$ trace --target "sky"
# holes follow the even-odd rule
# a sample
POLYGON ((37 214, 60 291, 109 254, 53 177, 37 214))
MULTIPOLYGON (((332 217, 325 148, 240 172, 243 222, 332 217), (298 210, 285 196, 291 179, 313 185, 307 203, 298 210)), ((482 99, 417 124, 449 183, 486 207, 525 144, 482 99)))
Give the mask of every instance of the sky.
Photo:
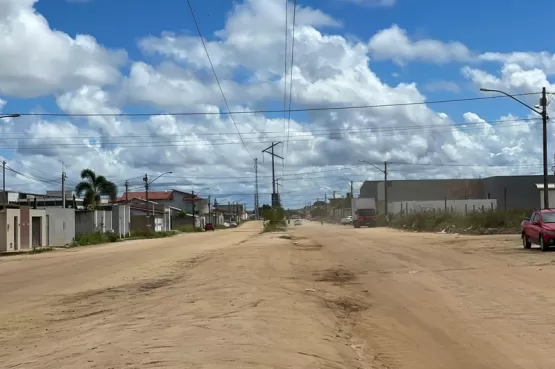
MULTIPOLYGON (((549 48, 549 15, 555 11, 555 3, 544 0, 536 1, 538 11, 523 11, 522 1, 506 0, 501 7, 496 2, 423 0, 324 0, 296 1, 274 0, 189 0, 203 39, 203 46, 187 0, 142 1, 120 0, 0 0, 0 114, 22 114, 21 118, 0 118, 0 154, 7 163, 6 189, 39 193, 60 188, 63 170, 70 188, 78 184, 81 170, 87 167, 115 182, 122 194, 127 179, 133 191, 141 190, 145 172, 152 179, 168 171, 152 184, 152 190, 194 190, 221 202, 240 202, 252 207, 255 182, 254 158, 258 159, 260 203, 271 203, 271 157, 261 151, 277 141, 276 171, 283 205, 288 208, 300 207, 319 198, 346 195, 352 180, 356 194, 363 181, 384 178, 381 172, 361 159, 381 167, 388 161, 389 179, 472 178, 500 175, 541 174, 541 121, 537 114, 510 99, 479 91, 481 87, 513 93, 529 105, 537 104, 542 87, 554 93, 555 56, 549 48)), ((548 124, 549 158, 553 158, 555 133, 548 124)))

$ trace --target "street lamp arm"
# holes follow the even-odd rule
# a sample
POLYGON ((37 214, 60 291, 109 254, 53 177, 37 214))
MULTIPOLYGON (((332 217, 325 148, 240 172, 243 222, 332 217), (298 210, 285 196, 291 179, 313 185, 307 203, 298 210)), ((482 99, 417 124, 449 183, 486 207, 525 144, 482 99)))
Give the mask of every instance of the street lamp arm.
POLYGON ((380 168, 374 164, 370 162, 363 160, 359 160, 360 162, 365 163, 372 166, 373 167, 379 171, 383 173, 385 173, 383 169, 380 168))
POLYGON ((533 111, 543 117, 543 113, 541 111, 537 110, 533 107, 525 103, 514 96, 500 90, 492 89, 480 88, 480 91, 485 92, 496 92, 504 95, 512 99, 522 105, 533 111))
POLYGON ((20 114, 8 114, 6 115, 0 115, 0 119, 7 118, 15 118, 20 117, 20 114))
POLYGON ((149 181, 149 184, 151 184, 161 177, 167 174, 172 174, 172 172, 170 171, 168 172, 166 172, 159 175, 155 178, 153 180, 149 181))

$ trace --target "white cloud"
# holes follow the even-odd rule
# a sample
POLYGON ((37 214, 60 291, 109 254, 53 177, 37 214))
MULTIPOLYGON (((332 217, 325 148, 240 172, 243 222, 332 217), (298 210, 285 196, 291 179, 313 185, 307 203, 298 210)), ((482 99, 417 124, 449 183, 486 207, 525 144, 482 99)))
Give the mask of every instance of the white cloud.
POLYGON ((389 28, 381 30, 372 37, 369 42, 369 46, 372 56, 377 59, 390 59, 399 64, 403 64, 409 61, 429 61, 442 64, 454 61, 467 61, 472 59, 472 54, 468 48, 463 44, 459 42, 443 42, 431 39, 414 40, 410 38, 405 30, 394 24, 389 28))
POLYGON ((2 40, 0 50, 0 93, 10 96, 33 97, 51 94, 65 89, 78 87, 84 83, 109 84, 117 82, 120 77, 119 66, 126 62, 126 52, 109 50, 99 45, 91 35, 77 35, 74 39, 62 32, 51 29, 46 19, 32 8, 36 0, 1 0, 0 5, 0 39, 2 40))
MULTIPOLYGON (((0 50, 0 89, 7 104, 0 102, 3 111, 10 110, 10 97, 52 95, 61 110, 73 114, 103 113, 107 116, 81 117, 52 119, 28 117, 0 121, 0 147, 9 148, 14 155, 9 165, 27 175, 57 180, 63 164, 70 178, 67 185, 74 185, 81 168, 89 167, 122 184, 125 179, 131 179, 131 186, 140 186, 143 173, 175 172, 156 182, 164 188, 173 187, 190 189, 191 184, 206 187, 222 202, 229 193, 250 203, 254 186, 253 163, 228 116, 213 114, 225 111, 220 92, 212 77, 204 50, 197 37, 169 32, 142 38, 138 44, 145 53, 161 56, 164 60, 154 65, 138 58, 132 62, 127 75, 121 77, 118 67, 125 59, 125 53, 106 49, 89 36, 73 39, 59 31, 52 31, 43 17, 33 11, 34 1, 0 2, 0 14, 11 14, 0 19, 0 41, 10 53, 0 50), (198 115, 135 117, 108 116, 127 111, 152 111, 203 112, 198 115), (38 49, 38 67, 29 69, 26 50, 38 49), (18 45, 10 43, 18 36, 18 45)), ((318 10, 301 7, 298 11, 295 45, 293 105, 317 110, 292 115, 289 152, 283 190, 286 205, 299 205, 323 196, 324 187, 347 191, 345 184, 339 177, 357 180, 381 177, 373 169, 357 165, 360 159, 376 162, 416 162, 424 164, 463 162, 477 167, 437 167, 392 165, 391 179, 437 176, 467 176, 500 173, 493 168, 486 171, 484 165, 513 164, 527 167, 506 167, 502 173, 529 171, 537 166, 541 156, 537 149, 538 125, 521 121, 487 124, 478 113, 470 111, 460 117, 453 117, 424 104, 384 108, 320 111, 322 107, 425 102, 426 96, 402 75, 398 84, 388 86, 369 66, 370 58, 393 59, 400 63, 417 60, 444 63, 477 59, 466 46, 458 42, 444 43, 432 40, 412 40, 397 26, 378 32, 367 44, 341 35, 340 21, 318 10)), ((284 6, 281 0, 248 0, 233 7, 222 30, 208 36, 207 45, 232 110, 248 112, 252 110, 282 108, 283 93, 284 6)), ((472 67, 465 67, 461 73, 473 83, 486 87, 528 91, 550 82, 538 64, 516 54, 480 54, 483 60, 505 63, 499 75, 472 67)), ((262 203, 270 201, 269 157, 263 158, 261 151, 274 141, 285 141, 286 115, 234 114, 234 119, 252 155, 259 157, 262 203)), ((452 82, 437 81, 424 88, 456 90, 452 82)), ((8 178, 8 183, 32 182, 28 177, 8 178)), ((35 182, 33 189, 37 191, 54 185, 35 182)), ((507 115, 499 119, 514 120, 518 117, 507 115)), ((278 176, 282 175, 283 166, 278 162, 278 176)), ((279 147, 277 153, 284 156, 285 148, 279 147)))

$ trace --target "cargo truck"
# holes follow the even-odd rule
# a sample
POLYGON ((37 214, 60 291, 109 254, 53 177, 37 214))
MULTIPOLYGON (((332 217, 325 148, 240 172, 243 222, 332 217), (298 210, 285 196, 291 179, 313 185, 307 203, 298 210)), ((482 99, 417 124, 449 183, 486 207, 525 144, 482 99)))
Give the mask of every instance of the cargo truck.
POLYGON ((359 228, 362 226, 375 227, 377 219, 376 202, 374 198, 353 198, 351 204, 353 224, 354 228, 359 228))

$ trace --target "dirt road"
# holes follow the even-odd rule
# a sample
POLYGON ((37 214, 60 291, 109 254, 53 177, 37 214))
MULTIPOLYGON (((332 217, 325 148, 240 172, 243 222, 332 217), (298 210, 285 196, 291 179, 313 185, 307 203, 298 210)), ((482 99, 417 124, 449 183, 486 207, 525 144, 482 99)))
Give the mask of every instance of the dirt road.
POLYGON ((291 229, 288 234, 260 234, 260 224, 252 222, 237 229, 88 248, 71 251, 0 259, 0 366, 8 368, 376 368, 380 369, 479 368, 555 368, 553 342, 555 289, 550 286, 555 278, 555 254, 521 250, 516 236, 459 237, 448 235, 402 233, 385 229, 357 229, 308 223, 291 229))

